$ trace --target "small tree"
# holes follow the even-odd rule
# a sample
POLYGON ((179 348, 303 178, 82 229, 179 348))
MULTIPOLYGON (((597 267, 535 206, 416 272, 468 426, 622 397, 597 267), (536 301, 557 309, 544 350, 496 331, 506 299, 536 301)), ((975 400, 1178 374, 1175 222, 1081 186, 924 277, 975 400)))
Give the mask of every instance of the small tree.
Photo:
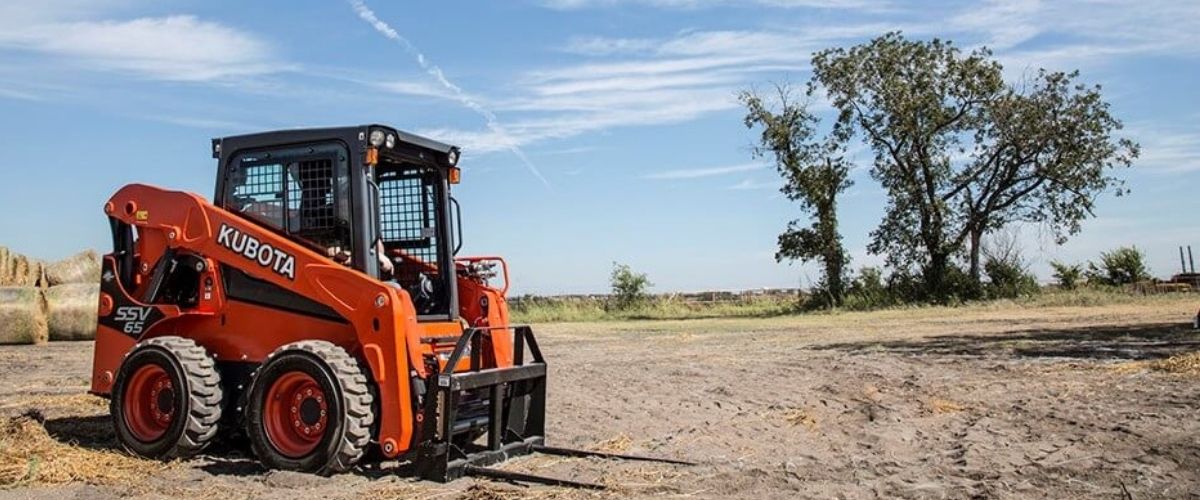
POLYGON ((1120 247, 1111 251, 1101 253, 1100 264, 1089 263, 1087 274, 1090 282, 1094 281, 1104 284, 1115 286, 1130 284, 1151 278, 1144 263, 1144 254, 1134 246, 1120 247))
POLYGON ((1039 292, 1037 280, 1028 270, 1029 265, 1024 256, 1019 241, 1019 232, 1010 228, 998 231, 983 245, 983 271, 989 280, 984 289, 988 298, 1014 298, 1039 292))
POLYGON ((634 272, 628 265, 614 262, 610 280, 613 300, 616 309, 627 309, 643 303, 648 299, 647 289, 654 285, 648 279, 646 274, 634 272))
POLYGON ((1084 269, 1082 265, 1078 264, 1068 264, 1056 261, 1049 263, 1054 271, 1053 276, 1057 281, 1060 288, 1067 290, 1074 290, 1083 276, 1084 269))
MULTIPOLYGON (((778 239, 777 260, 819 261, 823 267, 823 276, 812 296, 823 305, 836 307, 842 305, 845 291, 845 268, 848 260, 838 228, 837 211, 837 196, 851 185, 849 178, 850 163, 847 158, 846 143, 850 136, 848 127, 835 126, 827 136, 819 137, 816 129, 820 122, 805 103, 797 103, 786 86, 778 85, 773 102, 752 91, 741 92, 738 97, 747 110, 744 122, 748 128, 761 128, 761 136, 753 151, 756 157, 773 155, 777 170, 785 181, 781 191, 787 198, 798 203, 802 212, 812 215, 812 221, 792 220, 778 239)), ((814 88, 810 86, 808 96, 812 97, 814 88)))

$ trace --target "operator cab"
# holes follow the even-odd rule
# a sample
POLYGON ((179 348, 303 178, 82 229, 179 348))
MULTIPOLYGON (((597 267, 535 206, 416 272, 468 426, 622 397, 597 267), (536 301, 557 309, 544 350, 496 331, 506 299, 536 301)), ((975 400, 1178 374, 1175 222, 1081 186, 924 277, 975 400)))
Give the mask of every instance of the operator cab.
POLYGON ((450 220, 457 203, 450 195, 450 185, 459 182, 458 148, 381 125, 351 127, 278 131, 213 139, 213 156, 219 160, 215 204, 250 221, 303 244, 341 264, 350 266, 378 279, 395 283, 409 293, 421 321, 456 321, 458 309, 453 259, 461 244, 461 229, 450 220))

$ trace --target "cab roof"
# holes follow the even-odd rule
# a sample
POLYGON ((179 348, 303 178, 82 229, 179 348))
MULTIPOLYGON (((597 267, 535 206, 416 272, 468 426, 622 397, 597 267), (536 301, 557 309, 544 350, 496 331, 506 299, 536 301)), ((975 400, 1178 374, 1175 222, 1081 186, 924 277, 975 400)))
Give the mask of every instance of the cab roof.
POLYGON ((446 155, 452 150, 459 150, 457 147, 412 133, 402 131, 390 126, 377 124, 367 124, 355 126, 291 129, 287 129, 215 138, 212 141, 214 158, 221 158, 223 154, 228 154, 240 150, 334 139, 339 139, 352 146, 356 145, 366 147, 367 136, 372 129, 381 129, 395 134, 398 144, 404 144, 446 155))

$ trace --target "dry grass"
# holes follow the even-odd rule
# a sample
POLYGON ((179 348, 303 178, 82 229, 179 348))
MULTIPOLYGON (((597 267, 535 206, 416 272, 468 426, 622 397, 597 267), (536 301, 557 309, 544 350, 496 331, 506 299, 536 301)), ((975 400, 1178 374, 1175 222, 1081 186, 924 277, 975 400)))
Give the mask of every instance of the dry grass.
POLYGON ((934 398, 929 401, 929 409, 935 414, 941 414, 956 413, 964 411, 967 409, 964 405, 949 400, 938 398, 934 398))
POLYGON ((1165 359, 1129 362, 1116 365, 1111 369, 1119 373, 1133 373, 1145 371, 1154 371, 1180 375, 1200 376, 1200 351, 1172 356, 1165 359))
POLYGON ((535 488, 504 486, 490 482, 479 482, 471 486, 456 498, 462 500, 537 500, 590 498, 597 497, 597 492, 563 488, 535 488))
POLYGON ((778 407, 773 405, 768 407, 768 411, 760 414, 763 419, 774 422, 781 421, 791 426, 804 426, 810 431, 815 431, 819 425, 817 418, 805 410, 800 408, 786 407, 778 407))
POLYGON ((73 414, 78 413, 99 414, 108 413, 108 401, 99 397, 84 393, 69 393, 67 394, 58 394, 24 395, 18 396, 8 403, 0 404, 0 410, 16 408, 36 408, 41 411, 56 410, 66 410, 73 414))
POLYGON ((28 414, 16 417, 10 417, 0 422, 0 488, 36 484, 59 484, 71 482, 82 482, 92 484, 109 484, 130 482, 144 477, 149 469, 159 469, 171 466, 133 458, 113 451, 89 449, 59 442, 50 436, 37 414, 28 414))
POLYGON ((614 437, 596 444, 593 448, 594 450, 606 453, 622 453, 628 451, 632 444, 631 438, 624 434, 621 434, 614 437))

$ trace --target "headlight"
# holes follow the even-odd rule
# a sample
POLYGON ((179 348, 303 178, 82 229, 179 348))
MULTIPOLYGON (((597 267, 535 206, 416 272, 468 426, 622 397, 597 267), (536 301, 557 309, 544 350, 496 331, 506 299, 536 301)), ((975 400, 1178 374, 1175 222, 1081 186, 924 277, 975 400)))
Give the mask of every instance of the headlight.
POLYGON ((371 146, 378 147, 384 144, 385 138, 385 133, 381 130, 371 130, 369 137, 369 142, 371 146))
POLYGON ((447 155, 447 161, 450 166, 455 166, 459 159, 459 150, 455 148, 451 148, 447 155))
POLYGON ((389 133, 386 137, 386 141, 385 143, 387 148, 390 148, 388 149, 394 148, 395 144, 395 139, 396 141, 395 135, 389 133))

